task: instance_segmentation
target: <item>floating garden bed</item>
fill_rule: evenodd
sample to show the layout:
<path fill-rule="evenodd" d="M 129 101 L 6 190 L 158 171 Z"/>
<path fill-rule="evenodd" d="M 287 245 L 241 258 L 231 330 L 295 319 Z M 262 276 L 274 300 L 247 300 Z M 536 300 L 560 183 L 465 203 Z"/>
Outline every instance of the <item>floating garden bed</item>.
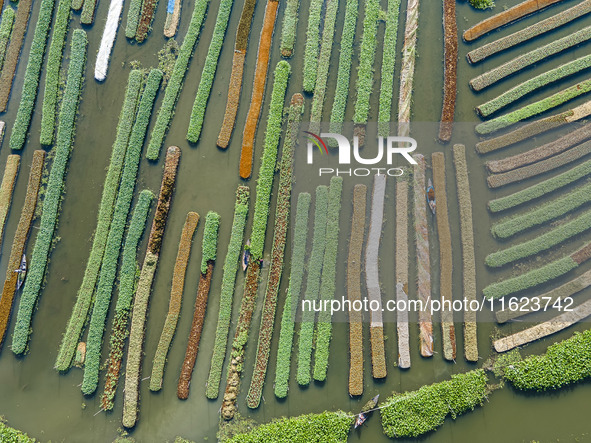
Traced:
<path fill-rule="evenodd" d="M 175 36 L 178 28 L 178 24 L 180 19 L 182 0 L 168 0 L 167 5 L 167 13 L 164 28 L 164 36 L 170 38 Z"/>
<path fill-rule="evenodd" d="M 408 124 L 410 120 L 416 56 L 416 45 L 418 28 L 419 6 L 419 0 L 409 0 L 407 6 L 406 24 L 405 28 L 404 41 L 402 52 L 402 62 L 400 76 L 400 85 L 398 109 L 399 135 L 402 136 L 408 135 L 409 129 Z"/>
<path fill-rule="evenodd" d="M 150 32 L 153 19 L 156 8 L 159 0 L 143 0 L 142 5 L 141 15 L 138 24 L 136 32 L 135 38 L 138 43 L 142 43 L 146 39 L 149 32 Z M 95 0 L 85 0 L 85 6 L 90 1 L 97 1 Z"/>
<path fill-rule="evenodd" d="M 299 12 L 300 0 L 287 0 L 285 8 L 284 17 L 282 24 L 281 45 L 281 53 L 284 58 L 289 58 L 293 55 L 296 39 L 296 35 Z"/>
<path fill-rule="evenodd" d="M 20 164 L 20 156 L 13 154 L 8 156 L 0 188 L 0 246 L 2 245 L 3 239 L 3 235 L 7 216 L 11 206 L 14 187 L 18 173 Z"/>
<path fill-rule="evenodd" d="M 443 105 L 438 138 L 442 142 L 449 142 L 452 134 L 455 110 L 455 105 L 457 90 L 457 71 L 458 43 L 455 0 L 444 0 L 443 5 L 444 48 L 444 86 Z"/>
<path fill-rule="evenodd" d="M 142 10 L 142 6 L 143 0 L 131 0 L 130 5 L 128 12 L 125 32 L 125 36 L 129 39 L 133 39 L 135 38 Z M 211 0 L 202 0 L 205 2 L 209 2 Z"/>
<path fill-rule="evenodd" d="M 103 81 L 106 79 L 110 58 L 117 33 L 123 7 L 123 0 L 111 0 L 108 13 L 100 43 L 95 65 L 95 79 L 98 81 Z"/>
<path fill-rule="evenodd" d="M 2 12 L 2 16 L 0 24 L 0 70 L 2 67 L 5 59 L 6 53 L 7 48 L 12 34 L 13 29 L 13 25 L 15 18 L 15 11 L 10 7 L 6 7 Z"/>
<path fill-rule="evenodd" d="M 319 59 L 320 33 L 322 26 L 322 7 L 325 0 L 311 0 L 309 7 L 308 20 L 306 36 L 306 42 L 304 56 L 303 79 L 303 90 L 310 93 L 314 91 L 318 69 Z M 330 1 L 338 4 L 338 1 L 330 0 Z"/>
<path fill-rule="evenodd" d="M 396 253 L 395 258 L 396 280 L 396 298 L 397 306 L 408 303 L 408 259 L 409 255 L 408 240 L 408 212 L 409 184 L 405 176 L 401 176 L 396 183 Z M 397 310 L 398 359 L 398 367 L 402 369 L 407 369 L 411 367 L 409 336 L 409 319 L 408 310 Z"/>

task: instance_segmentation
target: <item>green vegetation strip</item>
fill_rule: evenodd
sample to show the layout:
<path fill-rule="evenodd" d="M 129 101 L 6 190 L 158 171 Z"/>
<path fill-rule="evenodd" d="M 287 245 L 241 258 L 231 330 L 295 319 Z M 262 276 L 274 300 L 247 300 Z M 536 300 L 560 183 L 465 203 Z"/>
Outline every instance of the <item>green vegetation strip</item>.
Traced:
<path fill-rule="evenodd" d="M 349 99 L 349 87 L 353 54 L 353 45 L 355 37 L 355 30 L 358 16 L 359 0 L 346 0 L 346 6 L 344 24 L 340 44 L 339 57 L 339 61 L 336 84 L 335 94 L 330 117 L 330 132 L 339 133 L 342 131 L 342 125 L 344 121 L 346 106 Z"/>
<path fill-rule="evenodd" d="M 276 206 L 271 257 L 271 266 L 269 271 L 259 331 L 255 366 L 247 397 L 247 406 L 254 409 L 259 406 L 267 370 L 273 333 L 277 301 L 283 270 L 285 246 L 291 210 L 291 197 L 293 177 L 293 162 L 304 106 L 304 97 L 300 94 L 293 95 L 288 113 L 288 124 L 282 149 L 282 155 L 279 167 L 280 171 L 279 185 Z"/>
<path fill-rule="evenodd" d="M 260 443 L 267 442 L 284 441 L 292 443 L 308 443 L 312 442 L 335 443 L 346 443 L 353 420 L 353 416 L 341 411 L 336 412 L 325 412 L 318 414 L 311 414 L 290 418 L 282 418 L 267 424 L 260 425 L 245 433 L 237 435 L 228 440 L 227 443 Z"/>
<path fill-rule="evenodd" d="M 39 88 L 39 81 L 50 27 L 55 3 L 55 0 L 43 0 L 40 6 L 40 10 L 25 72 L 20 102 L 10 140 L 10 148 L 14 150 L 19 150 L 23 148 L 29 128 Z M 0 68 L 2 63 L 0 56 Z"/>
<path fill-rule="evenodd" d="M 305 301 L 313 303 L 318 299 L 320 288 L 323 259 L 325 254 L 326 238 L 329 187 L 322 185 L 316 188 L 315 212 L 314 217 L 314 226 L 311 255 L 308 264 L 308 270 L 305 294 Z M 315 311 L 310 309 L 302 310 L 302 318 L 300 326 L 300 332 L 298 344 L 297 377 L 298 384 L 304 386 L 309 384 L 311 380 L 310 372 L 315 323 Z"/>
<path fill-rule="evenodd" d="M 572 190 L 565 195 L 540 205 L 524 213 L 507 218 L 497 223 L 493 224 L 491 231 L 494 236 L 498 238 L 507 238 L 531 228 L 556 219 L 574 210 L 591 201 L 591 182 L 586 184 Z"/>
<path fill-rule="evenodd" d="M 131 156 L 127 149 L 132 129 L 142 81 L 142 73 L 138 70 L 132 70 L 129 75 L 125 96 L 117 128 L 115 141 L 113 145 L 110 162 L 103 189 L 92 247 L 86 267 L 82 283 L 78 291 L 76 302 L 74 307 L 59 349 L 56 361 L 55 368 L 61 371 L 65 371 L 70 367 L 84 326 L 86 322 L 96 284 L 102 263 L 120 182 L 124 168 L 126 156 Z M 135 174 L 126 173 L 134 182 Z M 131 169 L 131 157 L 126 168 Z"/>
<path fill-rule="evenodd" d="M 391 112 L 393 96 L 394 76 L 394 72 L 396 56 L 396 50 L 400 8 L 400 0 L 388 0 L 388 8 L 386 18 L 386 23 L 383 47 L 383 51 L 380 88 L 378 116 L 378 127 L 379 135 L 384 136 L 389 135 L 389 128 L 391 120 Z"/>
<path fill-rule="evenodd" d="M 320 288 L 321 300 L 325 300 L 329 301 L 333 299 L 336 291 L 336 269 L 338 250 L 338 239 L 341 202 L 343 180 L 342 177 L 332 177 L 330 182 L 327 221 L 326 244 L 322 270 L 322 275 Z M 317 381 L 326 381 L 329 358 L 329 349 L 332 332 L 332 319 L 329 311 L 326 310 L 319 313 L 318 322 L 316 332 L 316 341 L 314 351 L 314 363 L 313 378 Z"/>
<path fill-rule="evenodd" d="M 400 84 L 398 109 L 399 135 L 403 136 L 408 135 L 409 131 L 408 123 L 410 122 L 414 76 L 416 56 L 416 47 L 419 12 L 419 0 L 408 0 L 404 40 L 402 52 L 402 62 L 400 76 Z"/>
<path fill-rule="evenodd" d="M 539 114 L 554 108 L 579 96 L 591 91 L 591 79 L 589 79 L 571 86 L 550 96 L 514 111 L 477 125 L 475 129 L 477 133 L 482 135 L 491 133 L 507 127 L 519 122 L 525 119 Z"/>
<path fill-rule="evenodd" d="M 2 16 L 0 24 L 0 69 L 2 69 L 8 45 L 13 29 L 13 25 L 15 17 L 15 11 L 10 7 L 6 7 L 2 13 Z"/>
<path fill-rule="evenodd" d="M 23 432 L 8 426 L 0 419 L 0 441 L 14 443 L 35 443 L 36 441 L 35 439 L 31 438 L 25 433 Z"/>
<path fill-rule="evenodd" d="M 484 45 L 474 50 L 470 51 L 467 55 L 468 60 L 472 63 L 480 62 L 486 58 L 515 46 L 533 38 L 551 31 L 591 12 L 591 0 L 585 0 L 580 3 L 564 11 L 538 22 L 519 31 Z"/>
<path fill-rule="evenodd" d="M 79 98 L 81 93 L 86 60 L 87 40 L 86 33 L 81 30 L 76 30 L 73 35 L 67 80 L 59 116 L 59 122 L 56 141 L 55 153 L 44 196 L 40 226 L 31 258 L 17 316 L 12 345 L 12 351 L 16 354 L 23 354 L 26 349 L 30 332 L 33 312 L 40 293 L 59 215 L 59 209 L 63 191 L 66 171 L 75 133 L 75 121 L 78 110 Z"/>
<path fill-rule="evenodd" d="M 116 392 L 124 351 L 124 345 L 128 335 L 127 326 L 131 312 L 131 307 L 137 284 L 138 265 L 136 256 L 139 242 L 145 230 L 147 218 L 154 195 L 150 190 L 143 190 L 140 194 L 134 209 L 123 249 L 121 266 L 119 273 L 120 277 L 118 295 L 110 337 L 110 349 L 104 391 L 101 397 L 101 408 L 105 410 L 113 410 L 113 400 Z"/>
<path fill-rule="evenodd" d="M 564 37 L 515 58 L 510 61 L 475 78 L 470 81 L 470 85 L 474 90 L 479 91 L 499 81 L 508 76 L 524 69 L 553 55 L 591 39 L 591 26 L 588 26 Z"/>
<path fill-rule="evenodd" d="M 250 191 L 247 186 L 239 186 L 236 192 L 236 198 L 232 228 L 227 252 L 224 261 L 222 283 L 220 294 L 220 305 L 213 349 L 213 355 L 211 359 L 211 365 L 206 388 L 206 397 L 213 400 L 218 397 L 223 365 L 226 353 L 231 317 L 236 275 L 238 268 L 246 221 L 248 213 L 248 204 Z"/>
<path fill-rule="evenodd" d="M 394 395 L 386 400 L 386 404 L 381 407 L 382 426 L 385 434 L 391 438 L 407 438 L 420 436 L 436 429 L 444 423 L 445 418 L 449 415 L 454 419 L 458 416 L 475 408 L 480 405 L 486 400 L 488 392 L 487 377 L 483 369 L 478 369 L 462 374 L 451 375 L 451 379 L 430 385 L 423 386 L 419 390 Z"/>
<path fill-rule="evenodd" d="M 128 12 L 126 25 L 125 32 L 125 36 L 129 39 L 133 39 L 135 38 L 139 22 L 142 8 L 143 0 L 131 0 L 130 6 Z M 211 0 L 204 0 L 204 2 L 208 2 Z M 197 9 L 197 2 L 196 7 Z"/>
<path fill-rule="evenodd" d="M 8 156 L 0 188 L 0 247 L 2 244 L 4 230 L 7 216 L 11 206 L 14 187 L 18 173 L 20 164 L 20 155 L 13 154 Z"/>
<path fill-rule="evenodd" d="M 81 14 L 81 23 L 88 25 L 92 25 L 94 19 L 96 4 L 96 0 L 84 0 L 84 2 Z"/>
<path fill-rule="evenodd" d="M 560 388 L 591 377 L 591 360 L 589 356 L 591 352 L 591 329 L 581 333 L 577 332 L 570 338 L 549 347 L 545 354 L 531 356 L 510 366 L 505 369 L 505 378 L 513 384 L 517 389 L 541 391 Z"/>
<path fill-rule="evenodd" d="M 282 25 L 281 44 L 281 53 L 283 57 L 288 58 L 292 56 L 295 44 L 298 19 L 298 12 L 300 4 L 300 0 L 287 0 L 285 8 L 284 17 Z"/>
<path fill-rule="evenodd" d="M 62 63 L 63 51 L 68 31 L 69 24 L 71 16 L 71 8 L 72 0 L 60 0 L 57 9 L 55 21 L 52 28 L 52 38 L 49 50 L 45 75 L 44 97 L 43 98 L 41 128 L 40 141 L 42 145 L 51 145 L 53 141 L 56 118 L 56 112 L 58 104 L 58 97 L 60 77 L 59 74 Z"/>
<path fill-rule="evenodd" d="M 154 125 L 148 147 L 146 157 L 150 160 L 157 160 L 167 131 L 175 111 L 175 106 L 180 93 L 187 70 L 189 62 L 193 54 L 197 42 L 210 0 L 196 0 L 188 30 L 181 46 L 170 77 L 167 84 L 163 100 Z"/>
<path fill-rule="evenodd" d="M 294 331 L 297 306 L 300 299 L 301 289 L 305 267 L 306 249 L 308 229 L 309 210 L 311 201 L 311 194 L 301 192 L 298 196 L 295 220 L 289 284 L 281 320 L 281 326 L 279 339 L 274 388 L 276 397 L 285 398 L 288 392 Z"/>
<path fill-rule="evenodd" d="M 321 24 L 321 13 L 324 0 L 311 0 L 309 8 L 308 22 L 306 36 L 306 41 L 304 57 L 303 78 L 303 87 L 304 91 L 311 93 L 315 88 L 318 66 L 318 62 Z"/>
<path fill-rule="evenodd" d="M 487 102 L 477 107 L 476 110 L 481 116 L 486 117 L 509 105 L 514 102 L 531 93 L 548 85 L 587 69 L 591 66 L 591 55 L 587 55 L 548 71 L 529 79 L 506 91 L 494 99 Z"/>
<path fill-rule="evenodd" d="M 125 383 L 125 395 L 123 407 L 123 426 L 130 428 L 134 426 L 137 421 L 138 412 L 140 371 L 141 361 L 143 354 L 143 346 L 145 331 L 145 325 L 151 288 L 158 261 L 163 236 L 168 216 L 176 179 L 177 170 L 181 152 L 175 145 L 168 148 L 164 169 L 164 172 L 157 205 L 148 243 L 148 247 L 140 275 L 135 296 L 129 339 L 129 343 Z"/>
<path fill-rule="evenodd" d="M 218 61 L 224 40 L 230 14 L 234 0 L 221 0 L 213 33 L 200 80 L 198 88 L 191 113 L 188 132 L 188 139 L 194 142 L 198 141 L 202 130 L 205 113 L 215 75 L 217 69 Z"/>
<path fill-rule="evenodd" d="M 141 14 L 137 28 L 135 38 L 138 43 L 142 43 L 146 39 L 148 34 L 151 29 L 153 18 L 158 2 L 158 0 L 143 0 Z M 85 4 L 89 1 L 85 0 Z M 92 1 L 96 1 L 94 0 L 89 0 Z"/>

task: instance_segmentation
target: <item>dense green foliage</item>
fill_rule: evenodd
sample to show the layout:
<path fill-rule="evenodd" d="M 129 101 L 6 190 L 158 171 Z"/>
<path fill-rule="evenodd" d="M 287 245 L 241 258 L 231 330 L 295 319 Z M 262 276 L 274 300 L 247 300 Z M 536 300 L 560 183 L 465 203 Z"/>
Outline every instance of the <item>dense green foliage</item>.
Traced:
<path fill-rule="evenodd" d="M 281 43 L 281 51 L 283 56 L 287 58 L 292 56 L 295 44 L 298 19 L 298 11 L 300 3 L 300 0 L 287 0 L 286 3 L 282 26 Z"/>
<path fill-rule="evenodd" d="M 3 64 L 7 48 L 12 32 L 15 15 L 15 11 L 11 7 L 7 7 L 3 10 L 0 25 L 0 70 Z"/>
<path fill-rule="evenodd" d="M 55 365 L 56 369 L 64 371 L 69 368 L 77 346 L 82 330 L 86 321 L 96 283 L 101 266 L 113 213 L 128 143 L 132 128 L 142 82 L 142 73 L 138 70 L 132 70 L 129 75 L 125 96 L 117 127 L 115 141 L 113 145 L 110 162 L 103 189 L 92 247 L 86 267 L 82 283 L 78 292 L 76 302 L 60 347 Z"/>
<path fill-rule="evenodd" d="M 319 47 L 321 24 L 321 16 L 323 0 L 311 0 L 309 8 L 308 23 L 306 35 L 306 41 L 304 57 L 303 80 L 303 90 L 310 93 L 314 90 L 316 81 L 318 63 Z"/>
<path fill-rule="evenodd" d="M 20 102 L 10 139 L 10 148 L 14 150 L 19 150 L 23 148 L 29 128 L 38 92 L 40 75 L 46 48 L 47 40 L 55 3 L 55 0 L 43 0 L 40 6 L 40 10 L 25 72 Z M 13 10 L 9 8 L 6 10 Z M 2 31 L 0 28 L 0 35 Z"/>
<path fill-rule="evenodd" d="M 167 131 L 171 120 L 174 114 L 175 106 L 182 87 L 185 75 L 187 71 L 189 62 L 192 56 L 206 13 L 210 0 L 196 0 L 188 30 L 179 51 L 171 76 L 167 83 L 164 97 L 155 123 L 151 135 L 146 156 L 149 160 L 157 160 Z"/>
<path fill-rule="evenodd" d="M 191 113 L 190 121 L 187 135 L 187 139 L 195 144 L 198 141 L 202 130 L 205 113 L 218 63 L 220 53 L 224 40 L 231 9 L 234 0 L 221 0 L 217 17 L 213 33 L 196 95 Z"/>
<path fill-rule="evenodd" d="M 581 333 L 577 332 L 571 338 L 549 346 L 546 353 L 542 355 L 533 355 L 521 361 L 512 364 L 504 369 L 504 375 L 517 389 L 542 391 L 559 388 L 591 377 L 591 332 L 591 328 Z"/>
<path fill-rule="evenodd" d="M 131 0 L 130 6 L 128 11 L 127 20 L 125 31 L 125 36 L 129 39 L 135 38 L 140 18 L 142 8 L 143 0 Z"/>
<path fill-rule="evenodd" d="M 214 400 L 218 395 L 223 365 L 225 357 L 232 311 L 232 304 L 237 270 L 248 212 L 249 188 L 241 185 L 237 190 L 233 221 L 227 253 L 224 261 L 222 283 L 220 294 L 220 307 L 211 361 L 211 365 L 206 388 L 206 397 Z"/>
<path fill-rule="evenodd" d="M 84 0 L 83 6 L 80 19 L 82 24 L 92 25 L 95 13 L 96 4 L 96 0 Z"/>
<path fill-rule="evenodd" d="M 52 27 L 52 37 L 48 55 L 46 72 L 45 73 L 45 82 L 42 113 L 40 141 L 42 145 L 50 145 L 53 141 L 58 100 L 58 96 L 60 76 L 60 69 L 62 64 L 63 50 L 67 36 L 71 13 L 71 8 L 72 0 L 60 0 L 57 9 L 55 21 Z"/>
<path fill-rule="evenodd" d="M 201 273 L 204 274 L 207 272 L 208 264 L 216 260 L 217 248 L 218 234 L 220 219 L 220 215 L 213 211 L 209 211 L 206 216 L 206 220 L 204 230 L 204 234 L 202 244 L 202 250 Z"/>
<path fill-rule="evenodd" d="M 289 284 L 282 315 L 277 357 L 275 384 L 275 395 L 279 398 L 285 398 L 288 392 L 293 340 L 295 328 L 295 316 L 298 302 L 300 298 L 301 288 L 304 274 L 308 228 L 309 210 L 312 196 L 308 193 L 300 193 L 298 197 L 295 220 Z"/>
<path fill-rule="evenodd" d="M 287 85 L 291 70 L 289 63 L 281 60 L 277 65 L 274 74 L 274 81 L 266 129 L 262 162 L 260 167 L 256 190 L 256 195 L 251 240 L 251 260 L 257 260 L 262 259 L 265 236 L 268 220 L 270 199 L 272 188 L 283 117 L 284 102 Z"/>
<path fill-rule="evenodd" d="M 382 424 L 385 433 L 391 438 L 401 438 L 416 437 L 434 430 L 442 424 L 449 414 L 454 419 L 458 416 L 473 409 L 485 401 L 487 393 L 487 378 L 484 370 L 478 369 L 467 373 L 452 375 L 450 380 L 424 386 L 417 390 L 400 394 L 395 394 L 386 401 L 386 406 L 381 408 Z"/>
<path fill-rule="evenodd" d="M 16 429 L 10 427 L 5 424 L 0 419 L 0 441 L 8 443 L 33 443 L 37 440 L 31 438 L 26 434 Z"/>
<path fill-rule="evenodd" d="M 494 236 L 500 238 L 506 238 L 528 229 L 558 218 L 591 201 L 591 182 L 571 191 L 566 195 L 533 208 L 522 214 L 509 217 L 493 225 L 491 231 Z"/>
<path fill-rule="evenodd" d="M 56 141 L 55 154 L 43 201 L 40 226 L 31 257 L 17 316 L 12 345 L 12 351 L 16 354 L 21 354 L 25 352 L 31 327 L 32 316 L 42 285 L 55 230 L 59 216 L 58 212 L 63 191 L 66 171 L 75 132 L 75 124 L 86 61 L 87 38 L 85 32 L 81 30 L 76 30 L 73 35 L 67 80 L 59 116 L 59 122 Z"/>
<path fill-rule="evenodd" d="M 284 418 L 265 424 L 256 427 L 249 432 L 244 434 L 240 434 L 228 440 L 227 443 L 260 443 L 279 442 L 302 443 L 343 443 L 347 442 L 348 435 L 353 421 L 353 417 L 341 411 L 337 412 L 325 412 L 318 414 L 311 414 L 290 418 Z"/>
<path fill-rule="evenodd" d="M 495 4 L 493 0 L 469 0 L 469 2 L 474 8 L 479 9 L 485 9 L 492 8 L 496 5 Z"/>
<path fill-rule="evenodd" d="M 357 94 L 353 119 L 354 123 L 359 124 L 366 124 L 368 119 L 370 104 L 370 97 L 373 89 L 375 56 L 377 44 L 377 28 L 380 11 L 379 0 L 367 0 L 365 6 L 365 14 L 363 24 L 363 31 L 360 49 L 360 57 L 358 71 L 358 77 L 356 82 Z M 395 52 L 395 48 L 391 49 Z"/>

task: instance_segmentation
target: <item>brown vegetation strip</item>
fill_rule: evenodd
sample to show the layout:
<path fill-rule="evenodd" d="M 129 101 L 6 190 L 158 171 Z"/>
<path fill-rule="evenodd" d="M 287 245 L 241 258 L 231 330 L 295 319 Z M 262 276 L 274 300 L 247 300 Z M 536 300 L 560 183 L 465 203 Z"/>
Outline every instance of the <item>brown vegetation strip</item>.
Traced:
<path fill-rule="evenodd" d="M 139 43 L 143 42 L 151 28 L 151 25 L 157 3 L 157 0 L 144 0 L 142 4 L 142 10 L 140 19 L 136 33 L 136 41 Z"/>
<path fill-rule="evenodd" d="M 450 141 L 452 133 L 455 109 L 457 76 L 458 43 L 455 0 L 443 0 L 443 7 L 444 45 L 444 88 L 443 105 L 438 139 L 443 142 Z"/>
<path fill-rule="evenodd" d="M 3 140 L 4 136 L 5 128 L 5 123 L 4 121 L 0 121 L 0 148 L 2 145 Z"/>
<path fill-rule="evenodd" d="M 18 174 L 20 163 L 20 156 L 14 154 L 8 156 L 2 181 L 0 188 L 0 248 L 2 244 L 3 233 L 7 216 L 11 205 L 15 182 Z"/>
<path fill-rule="evenodd" d="M 463 36 L 464 40 L 469 41 L 475 40 L 485 34 L 528 15 L 538 11 L 562 0 L 527 0 L 509 9 L 503 11 L 480 22 L 464 32 Z"/>
<path fill-rule="evenodd" d="M 0 300 L 0 346 L 2 345 L 10 316 L 12 305 L 17 283 L 18 275 L 14 270 L 18 269 L 23 255 L 30 228 L 34 217 L 38 196 L 45 156 L 45 151 L 41 150 L 34 151 L 32 163 L 28 181 L 26 196 L 17 228 L 15 234 L 7 267 L 7 271 L 2 293 Z"/>
<path fill-rule="evenodd" d="M 253 153 L 254 141 L 259 119 L 263 101 L 263 97 L 267 78 L 271 44 L 279 3 L 277 0 L 269 0 L 266 7 L 264 20 L 259 42 L 258 52 L 250 106 L 247 116 L 243 134 L 242 147 L 240 159 L 240 176 L 244 179 L 249 178 L 252 171 Z"/>
<path fill-rule="evenodd" d="M 243 72 L 251 25 L 255 7 L 257 0 L 245 0 L 237 30 L 231 73 L 224 119 L 218 136 L 217 143 L 218 147 L 223 148 L 227 148 L 235 123 L 239 103 L 240 95 L 243 79 Z"/>
<path fill-rule="evenodd" d="M 32 0 L 19 0 L 18 7 L 15 16 L 12 33 L 0 74 L 0 112 L 6 111 L 7 106 L 15 74 L 29 19 L 32 4 Z"/>
<path fill-rule="evenodd" d="M 396 299 L 398 303 L 406 305 L 408 301 L 408 206 L 409 183 L 404 175 L 396 182 L 396 241 L 395 245 L 396 249 L 396 260 L 395 264 L 396 272 Z M 397 310 L 398 355 L 398 367 L 406 369 L 411 367 L 409 341 L 408 310 Z"/>
<path fill-rule="evenodd" d="M 354 186 L 353 197 L 353 213 L 347 265 L 347 289 L 348 299 L 352 305 L 357 301 L 361 302 L 361 257 L 365 228 L 367 187 L 361 183 Z M 363 320 L 361 311 L 355 310 L 349 310 L 349 335 L 350 357 L 349 382 L 349 395 L 354 396 L 359 396 L 363 394 Z"/>
<path fill-rule="evenodd" d="M 451 303 L 453 298 L 452 283 L 452 248 L 451 235 L 448 217 L 448 212 L 446 191 L 445 162 L 444 154 L 440 151 L 432 154 L 433 179 L 437 204 L 436 216 L 440 250 L 440 296 L 443 303 L 446 299 Z M 443 351 L 445 360 L 455 360 L 456 356 L 455 330 L 453 320 L 453 311 L 443 308 L 441 312 L 443 341 Z"/>

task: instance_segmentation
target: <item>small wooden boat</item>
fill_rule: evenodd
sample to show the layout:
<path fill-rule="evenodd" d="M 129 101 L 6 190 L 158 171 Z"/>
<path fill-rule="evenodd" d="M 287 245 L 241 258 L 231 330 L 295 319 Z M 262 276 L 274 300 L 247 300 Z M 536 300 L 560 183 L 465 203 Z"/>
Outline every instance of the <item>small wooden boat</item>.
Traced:
<path fill-rule="evenodd" d="M 241 262 L 242 264 L 243 271 L 246 271 L 247 268 L 250 260 L 250 240 L 248 240 L 245 245 L 243 253 Z"/>
<path fill-rule="evenodd" d="M 27 269 L 26 256 L 27 255 L 23 254 L 19 268 L 14 271 L 18 274 L 16 286 L 16 290 L 18 291 L 20 289 L 24 282 L 26 275 Z"/>
<path fill-rule="evenodd" d="M 362 425 L 369 417 L 373 411 L 373 410 L 377 405 L 379 397 L 379 394 L 378 394 L 365 404 L 361 411 L 358 415 L 354 425 L 355 429 Z"/>
<path fill-rule="evenodd" d="M 428 186 L 426 192 L 428 205 L 434 215 L 435 215 L 436 209 L 436 201 L 434 189 L 431 179 L 429 179 L 428 182 Z"/>

